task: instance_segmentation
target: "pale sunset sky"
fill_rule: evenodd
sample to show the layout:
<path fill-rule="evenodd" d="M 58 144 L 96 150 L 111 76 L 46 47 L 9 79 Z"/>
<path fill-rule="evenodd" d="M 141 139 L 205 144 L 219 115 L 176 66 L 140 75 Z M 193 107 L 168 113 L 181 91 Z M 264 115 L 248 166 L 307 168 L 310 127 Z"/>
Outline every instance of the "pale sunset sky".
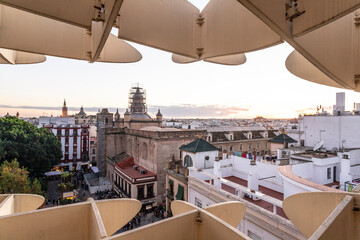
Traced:
<path fill-rule="evenodd" d="M 323 86 L 300 79 L 288 72 L 285 66 L 285 60 L 293 49 L 286 43 L 262 50 L 246 54 L 247 62 L 239 66 L 226 66 L 203 62 L 187 64 L 176 64 L 171 61 L 171 53 L 128 42 L 142 53 L 143 59 L 137 63 L 120 64 L 98 63 L 91 64 L 85 61 L 81 61 L 47 56 L 47 61 L 40 64 L 18 65 L 0 65 L 0 117 L 8 113 L 14 116 L 18 110 L 21 116 L 26 117 L 44 115 L 60 115 L 62 103 L 66 99 L 70 114 L 78 112 L 82 104 L 87 113 L 93 113 L 102 108 L 109 108 L 113 111 L 118 107 L 121 115 L 127 106 L 129 89 L 132 83 L 140 83 L 147 90 L 147 104 L 151 115 L 156 114 L 157 108 L 160 108 L 165 118 L 175 117 L 206 118 L 251 118 L 259 115 L 271 118 L 287 118 L 296 117 L 301 113 L 314 113 L 318 105 L 329 107 L 335 104 L 335 92 L 346 92 L 346 110 L 352 110 L 353 102 L 360 102 L 360 95 L 352 91 Z M 201 9 L 207 4 L 208 0 L 191 0 L 193 4 Z"/>

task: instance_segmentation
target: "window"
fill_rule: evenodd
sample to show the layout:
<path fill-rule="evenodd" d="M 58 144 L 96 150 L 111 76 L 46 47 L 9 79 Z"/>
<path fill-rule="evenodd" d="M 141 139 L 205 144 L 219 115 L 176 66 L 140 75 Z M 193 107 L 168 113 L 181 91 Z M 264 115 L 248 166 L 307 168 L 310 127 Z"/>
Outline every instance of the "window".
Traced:
<path fill-rule="evenodd" d="M 327 168 L 327 179 L 331 179 L 331 168 Z"/>
<path fill-rule="evenodd" d="M 138 189 L 137 199 L 143 199 L 144 197 L 144 186 L 142 185 L 140 186 L 138 186 L 137 191 Z"/>
<path fill-rule="evenodd" d="M 252 147 L 252 143 L 248 143 L 248 148 L 250 151 Z"/>
<path fill-rule="evenodd" d="M 77 138 L 73 138 L 73 145 L 77 145 Z"/>
<path fill-rule="evenodd" d="M 65 153 L 68 153 L 69 151 L 69 147 L 67 145 L 65 148 Z"/>
<path fill-rule="evenodd" d="M 173 180 L 169 179 L 170 193 L 173 197 L 174 194 L 174 184 Z"/>
<path fill-rule="evenodd" d="M 257 149 L 261 148 L 260 147 L 260 142 L 257 142 Z"/>
<path fill-rule="evenodd" d="M 191 157 L 188 155 L 186 155 L 184 159 L 184 166 L 185 168 L 190 167 L 192 167 L 193 166 L 193 162 Z"/>
<path fill-rule="evenodd" d="M 233 145 L 230 145 L 229 151 L 233 151 Z"/>
<path fill-rule="evenodd" d="M 87 130 L 85 128 L 83 131 L 83 134 L 87 134 Z"/>
<path fill-rule="evenodd" d="M 154 197 L 153 188 L 153 184 L 149 185 L 147 185 L 147 198 L 151 198 Z"/>
<path fill-rule="evenodd" d="M 239 144 L 239 149 L 241 152 L 243 148 L 242 144 Z"/>
<path fill-rule="evenodd" d="M 233 135 L 231 133 L 230 137 L 230 141 L 234 140 L 233 139 Z"/>
<path fill-rule="evenodd" d="M 195 197 L 195 205 L 200 208 L 202 208 L 202 201 L 199 199 Z"/>
<path fill-rule="evenodd" d="M 93 155 L 92 160 L 93 161 L 95 161 L 95 157 Z"/>
<path fill-rule="evenodd" d="M 224 147 L 220 146 L 218 147 L 220 148 L 218 148 L 220 152 L 224 149 L 221 149 Z"/>
<path fill-rule="evenodd" d="M 264 147 L 267 148 L 268 148 L 268 142 L 265 142 Z"/>
<path fill-rule="evenodd" d="M 176 196 L 176 200 L 184 200 L 184 188 L 183 186 L 179 184 L 178 186 L 178 190 Z"/>
<path fill-rule="evenodd" d="M 67 136 L 65 139 L 65 143 L 68 144 L 69 142 L 69 138 Z"/>
<path fill-rule="evenodd" d="M 61 129 L 57 129 L 57 136 L 60 137 L 61 135 Z"/>
<path fill-rule="evenodd" d="M 65 136 L 68 137 L 69 135 L 69 129 L 66 129 L 65 132 Z"/>
<path fill-rule="evenodd" d="M 67 153 L 65 156 L 65 160 L 68 160 L 69 159 Z"/>
<path fill-rule="evenodd" d="M 92 149 L 92 154 L 95 154 L 95 149 Z"/>

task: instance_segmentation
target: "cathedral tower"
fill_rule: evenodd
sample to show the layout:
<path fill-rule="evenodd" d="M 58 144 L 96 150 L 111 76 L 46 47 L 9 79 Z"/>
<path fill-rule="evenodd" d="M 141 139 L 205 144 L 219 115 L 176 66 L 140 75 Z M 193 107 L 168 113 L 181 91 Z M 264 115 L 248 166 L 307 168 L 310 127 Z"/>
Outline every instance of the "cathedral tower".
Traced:
<path fill-rule="evenodd" d="M 66 101 L 64 98 L 64 101 L 62 109 L 62 117 L 68 117 L 68 109 L 66 105 Z"/>

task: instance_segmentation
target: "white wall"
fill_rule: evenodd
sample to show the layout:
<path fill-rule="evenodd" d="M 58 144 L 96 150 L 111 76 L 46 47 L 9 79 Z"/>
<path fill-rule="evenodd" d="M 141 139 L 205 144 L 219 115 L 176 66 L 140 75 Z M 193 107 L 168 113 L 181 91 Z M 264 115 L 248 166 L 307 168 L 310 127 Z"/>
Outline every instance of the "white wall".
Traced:
<path fill-rule="evenodd" d="M 310 163 L 305 163 L 292 165 L 292 169 L 293 173 L 303 178 L 308 180 L 312 180 L 313 172 L 313 163 L 309 162 Z"/>
<path fill-rule="evenodd" d="M 275 178 L 270 178 L 258 181 L 258 184 L 276 191 L 283 193 L 283 180 L 279 174 L 278 171 L 278 166 L 276 165 L 260 162 L 256 162 L 257 166 L 256 167 L 257 174 L 259 179 L 275 176 Z"/>
<path fill-rule="evenodd" d="M 299 183 L 287 178 L 283 177 L 284 181 L 284 199 L 287 198 L 287 197 L 298 193 L 309 192 L 320 191 L 316 189 L 315 189 Z"/>
<path fill-rule="evenodd" d="M 195 198 L 199 199 L 201 201 L 202 205 L 202 207 L 210 206 L 214 204 L 216 204 L 216 202 L 209 198 L 201 194 L 194 189 L 190 188 L 188 188 L 188 202 L 189 202 L 194 205 L 195 205 Z"/>
<path fill-rule="evenodd" d="M 360 149 L 355 149 L 357 150 L 351 150 L 348 155 L 349 155 L 350 161 L 351 161 L 350 164 L 353 165 L 360 164 Z"/>
<path fill-rule="evenodd" d="M 196 169 L 212 168 L 214 167 L 214 163 L 215 157 L 219 156 L 218 155 L 218 151 L 200 152 L 196 153 L 186 152 L 184 151 L 182 155 L 183 159 L 183 166 L 184 164 L 184 160 L 186 155 L 189 155 L 192 159 L 193 163 L 193 167 L 198 168 Z M 209 156 L 209 160 L 205 160 L 206 155 L 207 156 Z"/>
<path fill-rule="evenodd" d="M 214 166 L 214 162 L 215 158 L 218 154 L 218 151 L 210 151 L 208 152 L 200 152 L 196 153 L 196 164 L 194 165 L 198 166 L 196 168 L 200 169 L 209 168 L 213 168 Z M 209 156 L 209 160 L 205 160 L 205 157 Z"/>
<path fill-rule="evenodd" d="M 69 124 L 74 125 L 75 123 L 75 118 L 73 117 L 39 117 L 39 123 L 38 127 L 42 127 L 44 125 L 52 125 L 50 124 L 57 125 Z"/>
<path fill-rule="evenodd" d="M 304 132 L 304 138 L 306 146 L 313 146 L 320 141 L 320 130 L 326 130 L 321 132 L 321 140 L 324 140 L 324 147 L 330 150 L 334 147 L 340 148 L 342 145 L 346 148 L 355 148 L 360 147 L 360 139 L 358 136 L 358 132 L 353 130 L 356 129 L 360 126 L 360 115 L 353 115 L 349 116 L 304 116 L 302 121 Z"/>

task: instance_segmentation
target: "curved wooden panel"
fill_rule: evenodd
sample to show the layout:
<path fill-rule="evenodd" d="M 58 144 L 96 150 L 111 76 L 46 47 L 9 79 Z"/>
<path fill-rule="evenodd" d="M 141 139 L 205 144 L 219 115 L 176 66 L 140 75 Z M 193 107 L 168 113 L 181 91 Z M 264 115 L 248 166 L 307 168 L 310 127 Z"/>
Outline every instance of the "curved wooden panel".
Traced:
<path fill-rule="evenodd" d="M 141 208 L 141 204 L 138 200 L 134 199 L 114 199 L 110 200 L 97 201 L 95 202 L 98 208 L 105 228 L 108 236 L 113 234 L 122 227 L 126 224 L 139 212 Z"/>
<path fill-rule="evenodd" d="M 172 54 L 172 61 L 176 63 L 183 64 L 191 63 L 196 62 L 201 60 L 194 58 L 192 58 L 176 54 Z"/>
<path fill-rule="evenodd" d="M 244 216 L 246 211 L 246 207 L 245 204 L 237 201 L 230 201 L 232 202 L 227 202 L 221 203 L 208 207 L 204 208 L 205 210 L 221 219 L 232 226 L 236 228 L 240 223 Z"/>
<path fill-rule="evenodd" d="M 293 35 L 297 36 L 301 35 L 330 23 L 347 14 L 359 8 L 360 8 L 360 0 L 330 0 L 332 1 L 324 0 L 319 0 L 315 1 L 311 0 L 303 0 L 298 2 L 299 11 L 305 10 L 305 13 L 294 19 L 293 24 Z"/>
<path fill-rule="evenodd" d="M 289 72 L 298 77 L 312 82 L 328 86 L 343 88 L 343 87 L 334 81 L 322 72 L 317 68 L 310 62 L 308 60 L 295 50 L 287 57 L 285 64 Z"/>
<path fill-rule="evenodd" d="M 214 57 L 239 53 L 243 53 L 257 50 L 276 45 L 282 42 L 281 37 L 251 12 L 236 1 L 232 0 L 211 0 L 201 13 L 204 18 L 203 31 L 202 37 L 205 41 L 205 54 L 204 58 Z"/>
<path fill-rule="evenodd" d="M 16 51 L 16 64 L 28 64 L 41 63 L 45 61 L 46 61 L 46 56 L 38 54 L 28 53 L 26 52 Z"/>
<path fill-rule="evenodd" d="M 200 11 L 187 0 L 150 0 L 124 0 L 124 1 L 120 10 L 120 15 L 118 23 L 119 33 L 119 37 L 123 39 L 128 40 L 148 46 L 194 58 L 198 58 L 194 41 L 196 18 Z"/>
<path fill-rule="evenodd" d="M 236 54 L 224 56 L 222 56 L 210 58 L 205 59 L 204 61 L 214 63 L 225 65 L 240 65 L 245 63 L 246 62 L 246 58 L 245 54 L 241 53 L 240 54 Z"/>
<path fill-rule="evenodd" d="M 176 200 L 171 202 L 171 210 L 173 214 L 173 216 L 176 216 L 181 214 L 186 213 L 192 210 L 197 209 L 198 209 L 197 207 L 187 202 L 182 201 L 178 200 Z"/>
<path fill-rule="evenodd" d="M 126 63 L 137 62 L 141 60 L 142 56 L 140 52 L 135 48 L 128 43 L 123 40 L 119 39 L 115 36 L 112 34 L 110 34 L 100 55 L 96 62 L 100 62 L 121 63 Z"/>
<path fill-rule="evenodd" d="M 283 208 L 287 216 L 296 227 L 308 238 L 313 234 L 331 213 L 339 204 L 343 200 L 346 195 L 350 195 L 355 197 L 358 199 L 360 198 L 360 194 L 347 193 L 313 192 L 303 193 L 292 195 L 286 198 L 283 203 Z"/>
<path fill-rule="evenodd" d="M 94 6 L 94 2 L 87 0 L 78 0 L 74 1 L 70 0 L 9 0 L 0 0 L 0 4 L 7 5 L 31 13 L 49 18 L 68 23 L 85 28 L 90 28 L 91 26 L 92 19 L 95 15 Z"/>
<path fill-rule="evenodd" d="M 240 54 L 236 54 L 224 56 L 214 57 L 212 58 L 202 59 L 206 62 L 214 63 L 218 64 L 227 65 L 240 65 L 245 63 L 246 62 L 246 58 L 245 54 L 241 53 Z M 183 64 L 196 62 L 202 60 L 179 55 L 175 54 L 173 54 L 172 57 L 172 61 L 176 63 Z"/>
<path fill-rule="evenodd" d="M 15 213 L 20 213 L 28 211 L 32 211 L 37 209 L 43 204 L 45 200 L 43 196 L 32 194 L 16 194 L 14 195 L 15 205 Z"/>

